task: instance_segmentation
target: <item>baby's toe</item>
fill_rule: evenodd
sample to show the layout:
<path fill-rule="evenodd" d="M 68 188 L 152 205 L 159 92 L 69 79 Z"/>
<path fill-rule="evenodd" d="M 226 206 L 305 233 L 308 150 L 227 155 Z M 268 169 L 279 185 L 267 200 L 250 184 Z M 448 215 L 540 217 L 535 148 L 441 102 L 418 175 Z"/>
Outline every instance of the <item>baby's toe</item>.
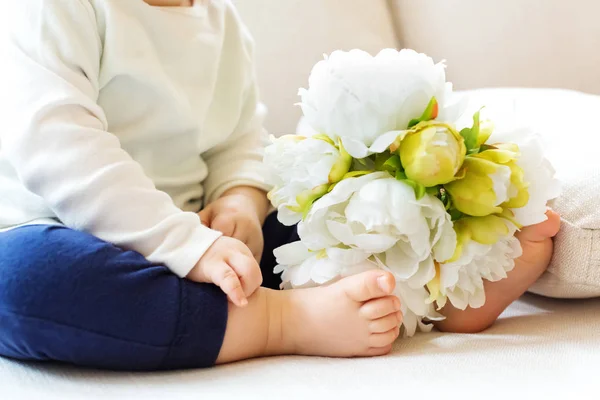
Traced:
<path fill-rule="evenodd" d="M 386 332 L 382 333 L 375 333 L 371 335 L 369 339 L 369 343 L 370 347 L 381 348 L 389 345 L 393 343 L 397 338 L 399 336 L 400 328 L 401 327 L 397 326 Z"/>
<path fill-rule="evenodd" d="M 370 300 L 387 296 L 391 294 L 395 287 L 395 280 L 392 274 L 388 272 L 373 270 L 352 276 L 346 278 L 337 283 L 343 288 L 343 289 L 349 298 L 357 302 L 365 302 Z"/>
<path fill-rule="evenodd" d="M 560 228 L 560 216 L 552 210 L 548 210 L 547 215 L 548 219 L 545 221 L 535 225 L 524 227 L 517 235 L 519 240 L 527 242 L 540 242 L 556 236 Z"/>
<path fill-rule="evenodd" d="M 365 354 L 363 355 L 368 356 L 380 356 L 385 355 L 390 353 L 393 347 L 391 343 L 383 347 L 375 347 L 369 348 Z"/>
<path fill-rule="evenodd" d="M 399 299 L 395 296 L 388 296 L 369 301 L 362 305 L 359 312 L 362 317 L 364 318 L 373 320 L 385 317 L 391 314 L 393 314 L 399 311 L 401 306 Z"/>
<path fill-rule="evenodd" d="M 374 320 L 369 323 L 369 329 L 371 333 L 384 333 L 389 331 L 399 326 L 402 320 L 402 316 L 401 312 L 397 311 L 397 312 L 378 319 Z"/>
<path fill-rule="evenodd" d="M 549 208 L 546 214 L 548 218 L 546 222 L 547 226 L 547 230 L 548 236 L 552 237 L 556 236 L 556 235 L 560 229 L 561 223 L 561 218 L 559 214 L 554 211 L 550 209 Z"/>

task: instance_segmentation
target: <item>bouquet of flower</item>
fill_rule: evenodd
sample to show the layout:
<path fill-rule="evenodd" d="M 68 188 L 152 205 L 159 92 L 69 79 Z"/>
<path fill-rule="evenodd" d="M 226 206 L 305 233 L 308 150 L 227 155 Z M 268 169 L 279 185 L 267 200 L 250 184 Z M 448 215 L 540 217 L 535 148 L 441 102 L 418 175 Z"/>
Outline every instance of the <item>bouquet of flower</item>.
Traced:
<path fill-rule="evenodd" d="M 298 224 L 299 241 L 281 247 L 275 251 L 278 264 L 275 272 L 282 273 L 283 289 L 327 284 L 337 279 L 370 269 L 382 269 L 392 272 L 397 281 L 396 292 L 402 303 L 404 336 L 412 336 L 418 328 L 425 331 L 431 329 L 431 321 L 444 319 L 438 312 L 449 300 L 456 308 L 481 307 L 485 302 L 483 281 L 502 280 L 514 266 L 514 259 L 521 255 L 521 245 L 514 235 L 520 228 L 544 221 L 547 201 L 558 194 L 552 166 L 544 157 L 538 137 L 526 128 L 495 133 L 492 122 L 475 113 L 469 126 L 460 127 L 456 125 L 464 109 L 465 100 L 455 101 L 451 84 L 446 82 L 445 65 L 415 51 L 386 49 L 374 57 L 360 50 L 333 53 L 315 66 L 309 80 L 309 89 L 300 89 L 301 107 L 312 132 L 308 136 L 291 135 L 275 138 L 266 150 L 265 161 L 272 171 L 270 200 L 277 209 L 279 221 L 287 225 Z"/>

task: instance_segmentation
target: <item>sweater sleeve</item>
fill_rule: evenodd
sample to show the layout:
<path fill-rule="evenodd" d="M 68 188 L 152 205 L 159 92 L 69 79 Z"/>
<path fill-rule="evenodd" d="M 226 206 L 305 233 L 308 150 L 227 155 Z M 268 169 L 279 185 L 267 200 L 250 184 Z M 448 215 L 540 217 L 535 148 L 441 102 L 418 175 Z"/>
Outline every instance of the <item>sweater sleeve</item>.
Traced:
<path fill-rule="evenodd" d="M 236 44 L 231 47 L 239 46 L 242 57 L 247 66 L 245 70 L 246 76 L 246 82 L 241 105 L 241 111 L 235 128 L 231 135 L 223 142 L 201 155 L 207 165 L 209 172 L 208 176 L 204 183 L 205 193 L 205 200 L 207 204 L 217 199 L 226 191 L 237 186 L 248 186 L 268 191 L 272 188 L 266 182 L 266 177 L 269 172 L 263 162 L 264 149 L 268 139 L 263 123 L 266 115 L 266 107 L 259 100 L 259 91 L 255 73 L 254 56 L 254 42 L 234 7 L 230 7 L 227 15 L 229 25 L 231 29 L 228 36 Z"/>
<path fill-rule="evenodd" d="M 225 191 L 238 186 L 249 186 L 268 191 L 272 188 L 265 181 L 268 171 L 263 162 L 264 149 L 267 141 L 267 136 L 262 124 L 267 109 L 258 100 L 258 91 L 254 80 L 247 94 L 237 128 L 227 140 L 203 154 L 203 158 L 207 164 L 210 173 L 204 183 L 207 204 L 219 198 Z"/>
<path fill-rule="evenodd" d="M 98 79 L 102 48 L 93 9 L 87 0 L 28 0 L 3 2 L 0 12 L 11 16 L 2 30 L 3 69 L 0 79 L 0 88 L 12 96 L 0 109 L 0 119 L 4 125 L 0 132 L 2 149 L 27 189 L 42 198 L 64 224 L 70 228 L 87 232 L 115 245 L 139 252 L 153 263 L 165 265 L 180 277 L 186 276 L 204 253 L 221 234 L 203 226 L 197 214 L 180 211 L 165 192 L 158 191 L 139 165 L 121 148 L 118 138 L 109 132 L 105 114 L 97 102 L 99 91 Z"/>

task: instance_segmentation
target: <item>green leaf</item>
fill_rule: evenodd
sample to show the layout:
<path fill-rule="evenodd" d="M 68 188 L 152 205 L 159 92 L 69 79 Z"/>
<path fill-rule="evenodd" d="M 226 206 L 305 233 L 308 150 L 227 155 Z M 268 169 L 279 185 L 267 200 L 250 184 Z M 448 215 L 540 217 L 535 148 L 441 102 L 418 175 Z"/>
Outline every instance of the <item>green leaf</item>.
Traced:
<path fill-rule="evenodd" d="M 465 128 L 460 131 L 460 135 L 463 137 L 467 150 L 467 154 L 473 154 L 479 152 L 479 149 L 477 145 L 479 135 L 480 131 L 480 110 L 474 114 L 473 119 L 473 126 L 470 128 Z"/>
<path fill-rule="evenodd" d="M 410 129 L 417 125 L 417 124 L 421 122 L 421 120 L 419 119 L 412 119 L 411 121 L 410 119 L 407 129 Z"/>
<path fill-rule="evenodd" d="M 395 174 L 395 178 L 400 181 L 406 180 L 407 178 L 407 177 L 404 171 L 398 170 L 397 170 Z"/>
<path fill-rule="evenodd" d="M 470 153 L 476 143 L 477 136 L 473 133 L 473 129 L 471 128 L 465 128 L 460 131 L 460 135 L 463 137 L 467 151 L 468 155 Z"/>
<path fill-rule="evenodd" d="M 482 152 L 486 150 L 495 150 L 499 148 L 493 145 L 486 144 L 482 144 L 480 147 L 480 152 Z"/>
<path fill-rule="evenodd" d="M 423 185 L 417 184 L 417 187 L 415 188 L 415 192 L 417 200 L 419 200 L 424 197 L 426 193 L 426 189 Z"/>
<path fill-rule="evenodd" d="M 464 214 L 456 209 L 450 209 L 449 211 L 452 221 L 455 221 L 461 218 Z"/>
<path fill-rule="evenodd" d="M 362 170 L 360 171 L 353 171 L 349 172 L 344 175 L 342 180 L 350 178 L 360 177 L 371 173 L 373 173 L 376 171 L 366 170 Z"/>
<path fill-rule="evenodd" d="M 429 121 L 437 118 L 439 110 L 439 105 L 436 98 L 432 97 L 427 107 L 421 116 L 417 119 L 413 119 L 409 122 L 408 129 L 409 129 L 415 126 L 419 123 L 425 121 Z"/>
<path fill-rule="evenodd" d="M 385 161 L 382 167 L 382 169 L 393 173 L 394 172 L 402 168 L 402 166 L 401 161 L 399 156 L 400 155 L 394 154 Z"/>
<path fill-rule="evenodd" d="M 385 162 L 392 156 L 390 152 L 386 151 L 385 152 L 376 154 L 374 157 L 375 169 L 378 170 L 382 170 L 382 168 Z"/>
<path fill-rule="evenodd" d="M 415 196 L 417 200 L 421 199 L 426 193 L 426 188 L 422 185 L 416 182 L 409 179 L 398 179 L 398 176 L 395 178 L 403 182 L 412 187 L 415 192 Z"/>
<path fill-rule="evenodd" d="M 426 193 L 427 193 L 433 196 L 440 196 L 440 186 L 434 186 L 426 188 Z"/>

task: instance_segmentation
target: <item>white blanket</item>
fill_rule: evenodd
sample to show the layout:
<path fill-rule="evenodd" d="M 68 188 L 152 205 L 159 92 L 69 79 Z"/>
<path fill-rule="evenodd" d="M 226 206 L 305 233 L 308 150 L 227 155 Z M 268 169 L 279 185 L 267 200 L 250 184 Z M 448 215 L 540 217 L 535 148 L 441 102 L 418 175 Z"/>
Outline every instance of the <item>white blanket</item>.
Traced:
<path fill-rule="evenodd" d="M 558 398 L 575 399 L 575 395 L 600 386 L 596 369 L 600 362 L 600 300 L 554 300 L 528 295 L 508 309 L 494 327 L 482 334 L 470 335 L 431 333 L 397 341 L 392 355 L 379 358 L 359 359 L 336 359 L 301 357 L 284 357 L 254 360 L 208 370 L 180 371 L 165 373 L 119 373 L 92 371 L 53 365 L 19 363 L 0 359 L 0 400 L 36 399 L 86 400 L 99 399 L 159 399 L 164 400 L 187 399 L 303 399 L 314 398 L 384 400 L 409 398 L 416 399 L 518 399 Z"/>

